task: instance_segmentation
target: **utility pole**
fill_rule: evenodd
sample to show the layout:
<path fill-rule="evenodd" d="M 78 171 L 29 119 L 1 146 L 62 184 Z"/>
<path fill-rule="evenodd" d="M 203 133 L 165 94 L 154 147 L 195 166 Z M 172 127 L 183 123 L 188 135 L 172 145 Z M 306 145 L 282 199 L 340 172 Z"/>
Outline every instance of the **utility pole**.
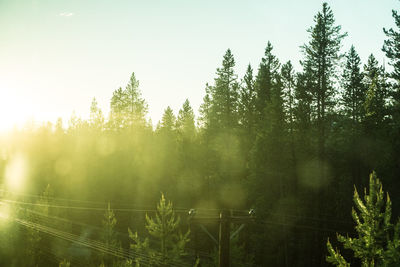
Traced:
<path fill-rule="evenodd" d="M 196 223 L 203 232 L 206 233 L 219 249 L 219 262 L 218 267 L 230 267 L 230 240 L 234 238 L 244 228 L 247 223 L 251 222 L 254 218 L 255 212 L 253 208 L 248 212 L 249 216 L 234 216 L 232 211 L 226 210 L 221 210 L 219 218 L 215 218 L 219 223 L 219 236 L 218 240 L 200 223 L 203 221 L 209 221 L 209 218 L 195 218 L 196 213 L 196 209 L 189 209 L 189 222 Z M 240 227 L 236 229 L 234 233 L 230 234 L 230 230 L 231 223 L 241 223 Z M 194 237 L 197 239 L 197 236 Z"/>
<path fill-rule="evenodd" d="M 230 265 L 230 215 L 227 210 L 223 210 L 220 214 L 220 220 L 219 239 L 219 267 L 229 267 Z"/>

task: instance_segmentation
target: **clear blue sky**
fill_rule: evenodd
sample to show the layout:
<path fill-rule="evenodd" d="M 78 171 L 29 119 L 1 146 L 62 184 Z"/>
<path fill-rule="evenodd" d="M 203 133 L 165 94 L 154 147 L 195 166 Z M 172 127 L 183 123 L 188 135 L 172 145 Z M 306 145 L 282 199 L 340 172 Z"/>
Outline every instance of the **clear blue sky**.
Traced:
<path fill-rule="evenodd" d="M 186 98 L 190 100 L 196 112 L 202 101 L 206 82 L 212 82 L 225 50 L 231 48 L 237 63 L 237 73 L 241 76 L 249 62 L 256 70 L 268 40 L 274 45 L 274 52 L 282 62 L 290 60 L 299 68 L 298 62 L 302 57 L 299 46 L 308 41 L 306 29 L 313 25 L 313 16 L 321 9 L 322 1 L 314 0 L 300 1 L 290 0 L 204 1 L 174 0 L 129 0 L 125 1 L 97 0 L 0 0 L 0 129 L 11 127 L 14 122 L 20 124 L 28 119 L 55 121 L 58 116 L 67 121 L 74 110 L 85 119 L 88 115 L 91 100 L 94 96 L 107 114 L 112 91 L 125 86 L 132 72 L 136 73 L 144 97 L 149 104 L 150 114 L 154 124 L 160 119 L 164 109 L 169 105 L 177 112 Z M 353 44 L 364 61 L 371 52 L 382 62 L 384 56 L 381 50 L 384 38 L 382 27 L 393 27 L 394 23 L 391 14 L 391 9 L 399 9 L 400 3 L 396 0 L 336 0 L 328 2 L 335 14 L 336 20 L 349 35 L 342 44 L 344 52 Z"/>

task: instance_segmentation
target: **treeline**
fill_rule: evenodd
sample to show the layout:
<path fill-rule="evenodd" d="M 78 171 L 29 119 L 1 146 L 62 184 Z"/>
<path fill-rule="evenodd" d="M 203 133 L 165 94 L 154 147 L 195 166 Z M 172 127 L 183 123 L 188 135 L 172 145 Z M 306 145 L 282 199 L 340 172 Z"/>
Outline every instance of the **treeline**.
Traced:
<path fill-rule="evenodd" d="M 38 195 L 50 183 L 57 198 L 103 202 L 115 207 L 126 205 L 154 206 L 162 192 L 178 207 L 188 210 L 192 208 L 207 210 L 217 216 L 220 209 L 245 211 L 253 208 L 258 216 L 239 234 L 237 253 L 242 258 L 233 260 L 232 266 L 250 266 L 250 262 L 257 266 L 326 266 L 326 238 L 338 232 L 351 232 L 353 228 L 350 211 L 353 185 L 361 188 L 367 185 L 368 174 L 374 169 L 379 173 L 394 199 L 394 216 L 399 212 L 400 164 L 400 36 L 398 29 L 383 29 L 387 37 L 382 48 L 393 71 L 389 72 L 371 54 L 363 65 L 353 45 L 347 53 L 341 53 L 341 42 L 347 35 L 335 21 L 333 13 L 326 2 L 314 18 L 314 24 L 308 29 L 309 41 L 300 48 L 303 55 L 300 72 L 296 72 L 291 62 L 281 62 L 274 54 L 273 45 L 268 41 L 264 56 L 256 69 L 249 65 L 243 78 L 239 78 L 235 71 L 235 61 L 231 50 L 227 50 L 213 82 L 206 85 L 206 91 L 197 121 L 189 101 L 185 101 L 176 115 L 170 107 L 166 108 L 162 118 L 155 129 L 147 118 L 148 106 L 140 93 L 139 82 L 133 73 L 126 87 L 115 90 L 112 95 L 108 117 L 99 109 L 95 98 L 92 103 L 89 121 L 73 116 L 65 129 L 60 119 L 55 125 L 47 124 L 38 129 L 18 131 L 2 141 L 3 155 L 0 166 L 5 174 L 9 165 L 16 159 L 26 163 L 27 177 L 24 182 L 25 193 Z M 126 233 L 128 226 L 145 235 L 145 213 L 116 213 L 116 230 Z M 212 255 L 215 250 L 212 240 L 198 228 L 191 231 L 189 245 Z M 69 211 L 63 215 L 89 224 L 101 226 L 102 212 Z M 400 26 L 400 15 L 393 11 L 396 26 Z M 216 235 L 217 224 L 209 223 L 210 231 Z M 7 185 L 7 177 L 3 176 L 5 190 L 12 191 Z M 12 261 L 16 254 L 9 253 L 7 259 Z M 121 246 L 129 246 L 129 241 L 123 241 Z M 55 207 L 48 211 L 58 213 Z M 182 230 L 188 225 L 182 224 Z"/>

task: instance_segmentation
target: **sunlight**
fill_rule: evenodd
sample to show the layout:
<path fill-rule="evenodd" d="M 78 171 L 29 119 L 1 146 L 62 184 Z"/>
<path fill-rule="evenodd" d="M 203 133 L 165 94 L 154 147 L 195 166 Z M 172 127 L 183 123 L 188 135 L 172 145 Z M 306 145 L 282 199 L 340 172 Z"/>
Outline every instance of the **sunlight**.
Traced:
<path fill-rule="evenodd" d="M 29 111 L 31 106 L 28 102 L 14 94 L 9 90 L 1 88 L 0 93 L 0 114 L 2 114 L 0 121 L 0 132 L 2 132 L 10 130 L 14 127 L 20 127 L 30 120 L 32 116 Z"/>
<path fill-rule="evenodd" d="M 16 154 L 6 166 L 5 171 L 5 182 L 7 189 L 14 191 L 21 191 L 25 183 L 27 176 L 27 163 L 24 157 L 20 154 Z"/>

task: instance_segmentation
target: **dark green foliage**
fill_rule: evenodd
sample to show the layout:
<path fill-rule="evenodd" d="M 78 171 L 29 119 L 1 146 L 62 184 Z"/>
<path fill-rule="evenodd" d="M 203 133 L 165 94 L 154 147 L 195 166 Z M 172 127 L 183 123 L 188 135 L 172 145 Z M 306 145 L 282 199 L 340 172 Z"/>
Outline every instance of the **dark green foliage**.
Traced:
<path fill-rule="evenodd" d="M 336 75 L 336 68 L 341 57 L 340 50 L 342 40 L 347 34 L 341 32 L 341 25 L 335 25 L 335 19 L 332 11 L 327 3 L 323 3 L 322 10 L 315 15 L 314 19 L 315 25 L 308 29 L 310 36 L 310 41 L 302 47 L 305 58 L 302 63 L 304 70 L 313 81 L 313 86 L 310 88 L 313 96 L 313 103 L 316 119 L 316 124 L 318 132 L 317 137 L 319 159 L 322 163 L 325 159 L 325 145 L 329 128 L 329 114 L 333 112 L 335 104 L 334 100 L 335 94 L 334 79 Z M 321 180 L 327 175 L 322 173 Z"/>
<path fill-rule="evenodd" d="M 239 113 L 240 118 L 239 121 L 240 125 L 247 131 L 247 135 L 251 137 L 254 135 L 256 119 L 256 104 L 255 106 L 256 96 L 255 87 L 254 83 L 253 70 L 250 64 L 248 66 L 242 82 L 242 86 L 240 88 Z"/>
<path fill-rule="evenodd" d="M 237 80 L 237 76 L 234 71 L 235 61 L 230 49 L 228 49 L 224 55 L 221 68 L 217 68 L 215 82 L 214 86 L 209 86 L 209 93 L 211 98 L 209 111 L 210 129 L 229 129 L 235 127 L 237 123 L 238 90 L 239 88 Z"/>
<path fill-rule="evenodd" d="M 279 60 L 272 53 L 273 48 L 272 44 L 268 41 L 264 56 L 261 60 L 255 82 L 256 102 L 256 107 L 258 122 L 259 125 L 265 123 L 265 109 L 271 99 L 273 88 L 276 84 L 276 80 L 280 65 Z"/>
<path fill-rule="evenodd" d="M 354 127 L 356 123 L 360 122 L 364 119 L 365 115 L 364 104 L 366 96 L 366 91 L 365 87 L 363 83 L 363 75 L 360 69 L 361 61 L 353 45 L 350 49 L 346 56 L 346 64 L 342 76 L 342 87 L 344 90 L 342 101 L 346 117 L 351 118 Z"/>
<path fill-rule="evenodd" d="M 195 120 L 194 112 L 190 104 L 188 99 L 186 99 L 182 107 L 179 111 L 178 117 L 176 121 L 176 128 L 182 140 L 189 141 L 193 141 L 195 137 L 196 133 Z"/>
<path fill-rule="evenodd" d="M 390 76 L 395 80 L 396 84 L 396 89 L 394 97 L 397 102 L 396 105 L 400 104 L 399 103 L 400 91 L 399 92 L 400 70 L 400 33 L 392 28 L 388 29 L 382 29 L 386 35 L 388 39 L 384 41 L 383 50 L 390 61 L 390 63 L 393 67 L 393 71 Z M 395 21 L 396 27 L 399 28 L 400 26 L 400 16 L 396 10 L 392 10 L 392 15 Z"/>

